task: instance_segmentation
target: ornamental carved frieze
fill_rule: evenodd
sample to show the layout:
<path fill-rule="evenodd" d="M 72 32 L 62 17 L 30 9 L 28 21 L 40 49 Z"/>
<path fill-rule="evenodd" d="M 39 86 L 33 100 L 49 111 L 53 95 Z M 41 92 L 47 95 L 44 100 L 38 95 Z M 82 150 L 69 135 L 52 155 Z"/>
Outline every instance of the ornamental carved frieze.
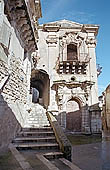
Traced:
<path fill-rule="evenodd" d="M 85 37 L 79 33 L 75 33 L 71 32 L 70 33 L 66 33 L 61 37 L 60 38 L 60 46 L 63 48 L 67 47 L 65 46 L 67 45 L 73 43 L 79 46 L 80 46 L 85 39 Z"/>

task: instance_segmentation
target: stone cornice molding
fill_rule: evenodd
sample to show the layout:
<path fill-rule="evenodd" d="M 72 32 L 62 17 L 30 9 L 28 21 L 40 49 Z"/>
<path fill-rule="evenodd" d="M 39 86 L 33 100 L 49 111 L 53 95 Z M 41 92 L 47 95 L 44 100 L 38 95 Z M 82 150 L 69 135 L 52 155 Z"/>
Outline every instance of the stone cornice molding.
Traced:
<path fill-rule="evenodd" d="M 55 24 L 51 25 L 53 24 L 44 24 L 43 26 L 43 30 L 49 32 L 58 32 L 60 28 L 60 25 Z"/>
<path fill-rule="evenodd" d="M 35 11 L 40 9 L 30 9 L 31 4 L 32 6 L 35 5 L 40 6 L 40 0 L 36 1 L 34 0 L 17 0 L 11 1 L 13 0 L 7 0 L 9 1 L 4 0 L 5 4 L 5 12 L 7 16 L 9 21 L 14 28 L 18 38 L 21 43 L 22 47 L 26 49 L 24 50 L 31 52 L 36 51 L 37 47 L 37 32 L 36 34 L 37 29 L 36 24 L 35 26 L 37 20 L 40 16 L 38 17 L 36 12 L 38 11 Z M 27 42 L 31 40 L 32 44 L 31 45 Z M 33 20 L 33 16 L 35 16 L 34 18 Z M 29 47 L 31 46 L 32 48 Z M 37 2 L 39 1 L 39 3 Z M 30 39 L 29 37 L 30 35 Z M 28 44 L 30 45 L 27 45 Z"/>
<path fill-rule="evenodd" d="M 95 36 L 98 34 L 99 26 L 99 25 L 86 24 L 82 24 L 71 22 L 73 21 L 61 20 L 63 21 L 58 21 L 52 22 L 42 25 L 39 26 L 39 29 L 44 29 L 42 30 L 50 32 L 56 30 L 54 31 L 59 31 L 59 29 L 68 29 L 66 30 L 70 29 L 74 32 L 75 32 L 79 33 L 77 32 L 90 33 L 94 33 L 94 37 Z"/>
<path fill-rule="evenodd" d="M 82 31 L 86 31 L 86 33 L 94 33 L 95 37 L 98 33 L 99 27 L 99 25 L 85 24 L 84 24 L 82 28 Z"/>
<path fill-rule="evenodd" d="M 67 82 L 64 80 L 58 80 L 60 81 L 55 81 L 53 82 L 53 86 L 59 87 L 59 86 L 63 87 L 67 87 L 67 88 L 71 89 L 79 87 L 83 90 L 84 90 L 84 92 L 88 94 L 91 88 L 94 84 L 94 82 L 87 81 L 81 82 L 76 82 L 78 81 L 72 82 Z"/>

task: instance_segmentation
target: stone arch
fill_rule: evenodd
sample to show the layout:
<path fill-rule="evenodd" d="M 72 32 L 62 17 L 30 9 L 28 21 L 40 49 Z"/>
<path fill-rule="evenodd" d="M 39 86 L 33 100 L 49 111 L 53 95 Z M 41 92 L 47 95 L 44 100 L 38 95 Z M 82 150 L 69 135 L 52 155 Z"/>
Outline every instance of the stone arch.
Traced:
<path fill-rule="evenodd" d="M 66 126 L 67 130 L 73 131 L 76 132 L 81 132 L 82 122 L 82 109 L 81 111 L 82 105 L 82 100 L 81 102 L 80 98 L 76 97 L 72 97 L 67 101 L 66 106 Z"/>
<path fill-rule="evenodd" d="M 78 95 L 70 95 L 72 96 L 68 96 L 68 98 L 67 98 L 65 103 L 66 105 L 68 101 L 73 100 L 77 101 L 80 105 L 80 108 L 84 106 L 86 103 L 86 102 L 85 98 Z"/>
<path fill-rule="evenodd" d="M 47 108 L 48 108 L 49 102 L 50 98 L 49 100 L 50 92 L 50 81 L 49 76 L 45 70 L 32 70 L 31 77 L 31 81 L 30 85 L 31 83 L 31 88 L 37 89 L 38 93 L 39 91 L 39 96 L 38 103 L 46 107 Z"/>

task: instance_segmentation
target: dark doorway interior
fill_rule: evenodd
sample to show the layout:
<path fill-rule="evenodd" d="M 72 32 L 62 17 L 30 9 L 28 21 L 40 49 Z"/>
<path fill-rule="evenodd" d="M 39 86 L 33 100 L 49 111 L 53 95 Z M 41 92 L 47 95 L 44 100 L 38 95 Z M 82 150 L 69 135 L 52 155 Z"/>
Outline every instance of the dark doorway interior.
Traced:
<path fill-rule="evenodd" d="M 42 105 L 46 108 L 48 108 L 49 102 L 50 86 L 49 76 L 48 75 L 45 71 L 41 70 L 34 70 L 32 71 L 31 80 L 31 88 L 33 88 L 37 89 L 39 93 L 39 97 L 37 101 L 38 103 Z"/>

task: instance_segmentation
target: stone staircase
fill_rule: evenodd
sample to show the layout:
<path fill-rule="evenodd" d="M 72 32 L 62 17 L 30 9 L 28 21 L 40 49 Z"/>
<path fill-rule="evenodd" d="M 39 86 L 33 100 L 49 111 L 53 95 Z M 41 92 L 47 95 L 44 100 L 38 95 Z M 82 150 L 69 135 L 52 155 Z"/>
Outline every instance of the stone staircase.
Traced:
<path fill-rule="evenodd" d="M 44 107 L 42 106 L 37 103 L 36 104 L 32 103 L 31 102 L 30 107 L 29 113 L 25 126 L 26 128 L 31 127 L 37 127 L 35 128 L 39 127 L 37 128 L 41 127 L 45 127 L 50 126 L 50 124 L 47 118 L 46 113 L 46 109 L 42 108 Z"/>
<path fill-rule="evenodd" d="M 60 151 L 58 143 L 57 144 L 56 139 L 53 130 L 50 125 L 50 124 L 46 115 L 46 110 L 41 106 L 37 104 L 38 105 L 33 106 L 31 111 L 29 114 L 28 119 L 24 128 L 23 127 L 21 132 L 19 132 L 19 133 L 13 141 L 14 146 L 19 150 L 33 150 L 42 154 L 48 159 L 59 158 L 63 157 L 63 153 Z"/>
<path fill-rule="evenodd" d="M 59 145 L 56 140 L 54 132 L 49 122 L 46 114 L 46 110 L 41 106 L 37 104 L 38 105 L 35 105 L 33 104 L 30 110 L 26 124 L 24 128 L 22 128 L 21 132 L 19 132 L 15 139 L 11 142 L 13 143 L 12 147 L 11 152 L 14 153 L 15 157 L 16 158 L 23 169 L 24 170 L 34 170 L 38 169 L 47 170 L 53 170 L 51 169 L 58 170 L 64 170 L 62 169 L 69 170 L 82 170 L 80 169 L 71 163 L 71 162 L 64 158 L 64 154 L 60 151 Z"/>

